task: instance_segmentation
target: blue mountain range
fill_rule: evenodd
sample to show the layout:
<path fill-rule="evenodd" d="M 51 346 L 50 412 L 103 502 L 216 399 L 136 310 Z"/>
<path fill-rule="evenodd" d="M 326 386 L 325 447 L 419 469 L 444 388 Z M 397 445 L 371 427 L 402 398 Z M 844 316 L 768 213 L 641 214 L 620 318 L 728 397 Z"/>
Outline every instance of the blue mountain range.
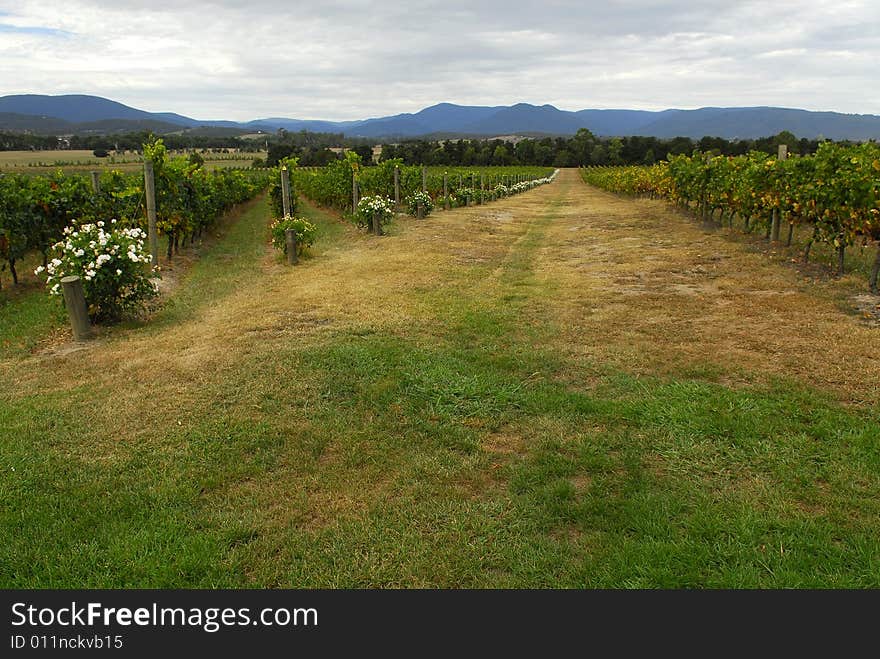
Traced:
<path fill-rule="evenodd" d="M 210 126 L 251 131 L 273 132 L 279 130 L 343 133 L 349 137 L 384 138 L 405 138 L 436 136 L 571 135 L 585 127 L 598 136 L 644 135 L 661 138 L 714 136 L 729 139 L 766 137 L 787 130 L 799 137 L 860 140 L 880 139 L 880 116 L 849 114 L 771 107 L 710 107 L 693 110 L 672 109 L 661 111 L 587 109 L 578 111 L 564 111 L 551 105 L 469 106 L 441 103 L 413 113 L 341 122 L 272 117 L 245 122 L 222 120 L 199 120 L 170 112 L 150 113 L 101 97 L 85 95 L 9 95 L 0 97 L 0 130 L 30 130 L 36 132 L 96 132 L 103 126 L 114 126 L 113 130 L 149 129 L 155 132 L 171 132 Z"/>

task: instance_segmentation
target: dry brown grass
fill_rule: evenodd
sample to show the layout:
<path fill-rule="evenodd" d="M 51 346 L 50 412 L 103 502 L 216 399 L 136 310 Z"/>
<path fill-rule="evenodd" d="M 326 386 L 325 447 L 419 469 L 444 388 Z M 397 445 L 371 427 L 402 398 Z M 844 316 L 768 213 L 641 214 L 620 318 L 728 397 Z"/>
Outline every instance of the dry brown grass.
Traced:
<path fill-rule="evenodd" d="M 724 232 L 710 232 L 660 201 L 622 199 L 579 183 L 574 172 L 562 171 L 557 191 L 564 202 L 550 228 L 536 268 L 557 293 L 549 303 L 562 328 L 557 339 L 558 348 L 574 358 L 594 360 L 641 373 L 673 373 L 712 366 L 724 381 L 733 382 L 783 376 L 833 392 L 841 401 L 875 405 L 880 399 L 880 368 L 877 329 L 845 308 L 855 309 L 851 291 L 865 285 L 855 278 L 807 284 L 797 270 L 725 236 Z"/>

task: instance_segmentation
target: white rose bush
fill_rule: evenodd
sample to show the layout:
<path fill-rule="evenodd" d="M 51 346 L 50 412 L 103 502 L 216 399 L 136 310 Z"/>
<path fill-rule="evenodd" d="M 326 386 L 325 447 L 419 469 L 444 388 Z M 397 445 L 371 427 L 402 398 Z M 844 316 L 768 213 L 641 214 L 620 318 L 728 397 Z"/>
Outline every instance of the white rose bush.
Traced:
<path fill-rule="evenodd" d="M 355 217 L 356 224 L 360 227 L 364 227 L 371 231 L 374 225 L 374 218 L 376 219 L 380 229 L 394 218 L 394 203 L 391 199 L 381 196 L 365 196 L 359 200 Z"/>
<path fill-rule="evenodd" d="M 409 215 L 416 217 L 418 213 L 421 204 L 423 217 L 427 217 L 434 209 L 434 204 L 430 195 L 426 192 L 420 191 L 416 191 L 407 198 L 408 210 Z"/>
<path fill-rule="evenodd" d="M 93 322 L 117 322 L 125 313 L 137 310 L 150 298 L 157 294 L 157 288 L 151 280 L 150 255 L 145 250 L 146 233 L 141 228 L 126 228 L 112 219 L 108 225 L 102 221 L 64 228 L 62 240 L 54 245 L 52 256 L 45 267 L 39 266 L 34 274 L 45 275 L 50 295 L 62 296 L 61 278 L 78 275 L 81 279 L 90 317 Z"/>

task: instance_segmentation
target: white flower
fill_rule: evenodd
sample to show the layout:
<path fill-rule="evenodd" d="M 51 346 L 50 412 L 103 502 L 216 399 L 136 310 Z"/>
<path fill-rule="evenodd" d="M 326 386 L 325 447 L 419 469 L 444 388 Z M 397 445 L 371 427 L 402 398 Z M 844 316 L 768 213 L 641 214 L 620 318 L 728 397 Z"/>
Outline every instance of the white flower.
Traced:
<path fill-rule="evenodd" d="M 116 275 L 118 276 L 122 275 L 122 271 L 121 269 L 117 269 L 116 271 Z"/>
<path fill-rule="evenodd" d="M 41 265 L 36 268 L 34 272 L 35 275 L 39 275 L 46 269 Z"/>
<path fill-rule="evenodd" d="M 61 265 L 62 265 L 62 261 L 58 258 L 54 258 L 53 260 L 52 258 L 51 264 L 53 267 L 57 267 Z"/>
<path fill-rule="evenodd" d="M 98 221 L 97 224 L 98 227 L 102 227 L 104 226 L 104 222 L 102 221 Z"/>

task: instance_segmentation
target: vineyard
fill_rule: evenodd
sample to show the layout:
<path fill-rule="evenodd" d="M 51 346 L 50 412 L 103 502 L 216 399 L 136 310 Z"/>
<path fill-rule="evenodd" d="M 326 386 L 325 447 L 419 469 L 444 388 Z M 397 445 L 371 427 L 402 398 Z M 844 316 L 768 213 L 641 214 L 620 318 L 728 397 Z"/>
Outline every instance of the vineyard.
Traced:
<path fill-rule="evenodd" d="M 812 246 L 817 243 L 827 244 L 837 252 L 837 273 L 843 274 L 845 249 L 856 244 L 878 243 L 880 239 L 880 147 L 875 143 L 847 146 L 827 142 L 821 144 L 815 155 L 791 158 L 781 157 L 774 158 L 759 152 L 737 157 L 713 157 L 709 154 L 679 155 L 652 166 L 588 168 L 581 170 L 586 182 L 616 193 L 664 198 L 696 213 L 704 220 L 714 220 L 716 213 L 720 222 L 731 227 L 738 221 L 746 232 L 763 231 L 768 239 L 779 242 L 781 227 L 787 227 L 787 242 L 790 246 L 795 227 L 806 227 L 810 236 L 804 251 L 804 260 L 808 259 Z M 880 273 L 880 246 L 868 281 L 872 292 L 877 293 Z"/>
<path fill-rule="evenodd" d="M 877 325 L 840 309 L 860 283 L 850 276 L 816 282 L 661 203 L 610 194 L 583 182 L 575 169 L 562 169 L 551 184 L 489 204 L 436 213 L 424 221 L 399 219 L 388 239 L 361 232 L 337 211 L 318 208 L 301 189 L 295 213 L 317 227 L 309 257 L 291 268 L 267 248 L 271 208 L 261 199 L 241 206 L 214 227 L 192 261 L 174 269 L 175 282 L 144 322 L 101 329 L 93 341 L 75 342 L 44 310 L 52 301 L 40 289 L 0 307 L 0 580 L 6 588 L 456 588 L 877 588 L 880 547 L 880 390 L 876 362 Z M 113 228 L 94 225 L 76 238 L 82 251 Z M 143 232 L 132 227 L 120 253 L 136 251 Z M 174 163 L 156 173 L 173 181 Z"/>
<path fill-rule="evenodd" d="M 48 175 L 34 176 L 12 173 L 0 175 L 0 256 L 14 283 L 18 282 L 17 264 L 29 251 L 40 253 L 45 268 L 52 246 L 61 240 L 65 228 L 77 224 L 116 219 L 126 226 L 147 229 L 143 172 L 127 173 L 117 170 L 104 171 L 91 176 L 58 170 Z M 268 175 L 258 170 L 248 171 L 225 169 L 207 170 L 185 157 L 169 157 L 161 140 L 145 146 L 145 153 L 153 160 L 155 173 L 158 227 L 167 240 L 168 258 L 185 243 L 199 236 L 221 215 L 234 205 L 251 198 L 266 187 Z"/>
<path fill-rule="evenodd" d="M 487 167 L 479 168 L 457 167 L 429 167 L 406 166 L 398 159 L 387 160 L 376 166 L 364 167 L 353 154 L 348 157 L 323 168 L 291 168 L 291 178 L 297 190 L 313 201 L 342 210 L 353 208 L 354 196 L 379 196 L 395 199 L 395 169 L 398 173 L 398 189 L 400 201 L 424 189 L 436 202 L 443 203 L 447 197 L 451 206 L 465 206 L 469 200 L 473 203 L 481 203 L 526 190 L 533 186 L 528 183 L 549 178 L 555 170 L 545 167 Z"/>

